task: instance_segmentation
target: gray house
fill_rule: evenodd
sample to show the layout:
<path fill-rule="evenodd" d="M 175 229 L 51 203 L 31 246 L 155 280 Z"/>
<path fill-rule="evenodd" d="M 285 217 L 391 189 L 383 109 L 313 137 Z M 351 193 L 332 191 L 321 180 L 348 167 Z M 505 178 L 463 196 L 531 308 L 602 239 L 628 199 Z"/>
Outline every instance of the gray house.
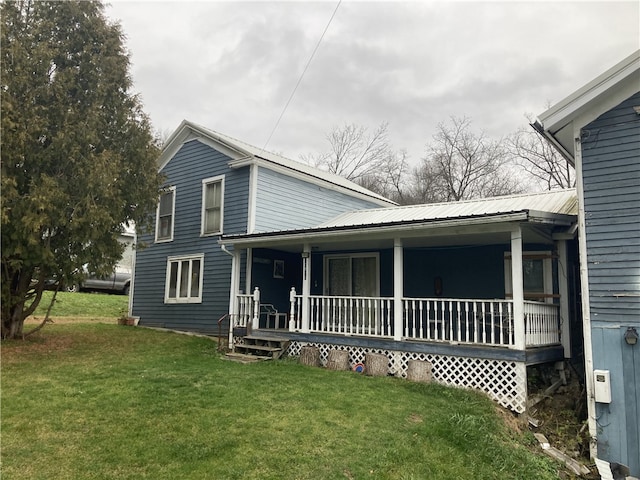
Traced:
<path fill-rule="evenodd" d="M 640 347 L 638 340 L 640 329 L 640 50 L 631 55 L 538 117 L 537 129 L 549 138 L 569 161 L 576 167 L 579 202 L 579 241 L 585 363 L 590 432 L 593 440 L 592 453 L 603 479 L 624 478 L 626 474 L 640 479 Z"/>
<path fill-rule="evenodd" d="M 217 332 L 217 321 L 228 313 L 230 297 L 251 289 L 250 281 L 253 265 L 265 266 L 264 259 L 253 259 L 251 248 L 238 253 L 217 244 L 221 235 L 258 233 L 313 226 L 348 210 L 394 205 L 391 201 L 340 177 L 262 150 L 185 120 L 168 140 L 159 159 L 159 169 L 166 177 L 166 184 L 158 205 L 155 233 L 138 238 L 148 246 L 137 251 L 135 259 L 135 273 L 132 288 L 132 315 L 139 317 L 141 325 L 213 333 Z M 298 281 L 300 273 L 288 268 L 277 271 L 274 283 L 289 285 Z M 242 264 L 242 268 L 232 270 L 232 265 Z"/>

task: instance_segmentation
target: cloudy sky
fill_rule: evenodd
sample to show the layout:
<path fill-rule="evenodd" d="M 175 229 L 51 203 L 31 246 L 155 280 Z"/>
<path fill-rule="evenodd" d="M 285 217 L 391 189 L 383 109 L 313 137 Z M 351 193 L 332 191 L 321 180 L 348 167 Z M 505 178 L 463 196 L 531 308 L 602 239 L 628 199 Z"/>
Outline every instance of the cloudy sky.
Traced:
<path fill-rule="evenodd" d="M 293 98 L 266 148 L 297 160 L 301 154 L 324 151 L 327 147 L 326 134 L 335 126 L 353 123 L 372 129 L 388 121 L 391 146 L 407 150 L 411 163 L 418 163 L 439 122 L 446 122 L 453 116 L 471 118 L 473 130 L 497 139 L 527 125 L 526 114 L 539 114 L 640 47 L 640 1 L 627 2 L 455 2 L 372 2 L 344 1 L 318 2 L 173 2 L 112 0 L 105 13 L 112 19 L 121 23 L 131 57 L 135 93 L 139 93 L 155 129 L 166 137 L 184 118 L 263 148 L 332 16 L 336 12 Z"/>

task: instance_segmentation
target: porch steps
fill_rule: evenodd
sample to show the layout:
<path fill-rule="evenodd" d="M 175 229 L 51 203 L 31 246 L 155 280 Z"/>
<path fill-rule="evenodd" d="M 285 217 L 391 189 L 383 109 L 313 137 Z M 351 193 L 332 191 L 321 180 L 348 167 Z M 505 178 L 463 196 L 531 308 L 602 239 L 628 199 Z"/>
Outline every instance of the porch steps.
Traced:
<path fill-rule="evenodd" d="M 285 351 L 291 341 L 287 338 L 262 336 L 258 335 L 248 335 L 243 337 L 244 343 L 234 345 L 234 351 L 227 355 L 231 360 L 232 357 L 241 358 L 248 361 L 248 357 L 252 357 L 258 360 L 272 360 L 280 358 Z"/>

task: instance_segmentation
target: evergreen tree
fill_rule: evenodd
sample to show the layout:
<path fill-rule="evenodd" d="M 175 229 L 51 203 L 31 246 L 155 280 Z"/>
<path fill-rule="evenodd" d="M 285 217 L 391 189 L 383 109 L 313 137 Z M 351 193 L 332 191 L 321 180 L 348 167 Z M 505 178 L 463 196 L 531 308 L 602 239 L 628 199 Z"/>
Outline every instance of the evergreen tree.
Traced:
<path fill-rule="evenodd" d="M 3 338 L 22 337 L 24 321 L 40 302 L 45 280 L 52 277 L 70 281 L 86 263 L 90 271 L 105 273 L 119 260 L 123 249 L 117 240 L 125 222 L 134 222 L 139 228 L 147 225 L 156 202 L 161 181 L 155 161 L 158 154 L 147 118 L 137 97 L 130 93 L 129 59 L 119 25 L 108 23 L 101 2 L 58 2 L 6 1 L 1 4 L 1 167 L 2 285 L 1 334 Z"/>

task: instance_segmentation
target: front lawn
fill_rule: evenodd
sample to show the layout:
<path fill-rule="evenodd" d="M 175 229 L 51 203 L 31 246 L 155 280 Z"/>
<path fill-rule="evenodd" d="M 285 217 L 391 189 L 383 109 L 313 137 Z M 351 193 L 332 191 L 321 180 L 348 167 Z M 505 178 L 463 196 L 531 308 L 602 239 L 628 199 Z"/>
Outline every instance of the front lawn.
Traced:
<path fill-rule="evenodd" d="M 291 359 L 245 365 L 222 360 L 211 340 L 113 324 L 95 323 L 52 324 L 29 340 L 2 343 L 2 474 L 5 479 L 139 479 L 533 479 L 557 479 L 556 465 L 525 447 L 531 440 L 506 429 L 494 403 L 482 395 L 470 391 L 413 383 L 397 378 L 373 378 L 350 372 L 338 372 L 303 366 Z"/>
<path fill-rule="evenodd" d="M 56 296 L 56 301 L 50 313 L 51 317 L 105 318 L 116 318 L 127 313 L 128 307 L 129 297 L 124 295 L 92 292 L 58 292 Z M 44 318 L 53 294 L 51 291 L 45 291 L 41 301 L 33 315 L 38 318 Z"/>

